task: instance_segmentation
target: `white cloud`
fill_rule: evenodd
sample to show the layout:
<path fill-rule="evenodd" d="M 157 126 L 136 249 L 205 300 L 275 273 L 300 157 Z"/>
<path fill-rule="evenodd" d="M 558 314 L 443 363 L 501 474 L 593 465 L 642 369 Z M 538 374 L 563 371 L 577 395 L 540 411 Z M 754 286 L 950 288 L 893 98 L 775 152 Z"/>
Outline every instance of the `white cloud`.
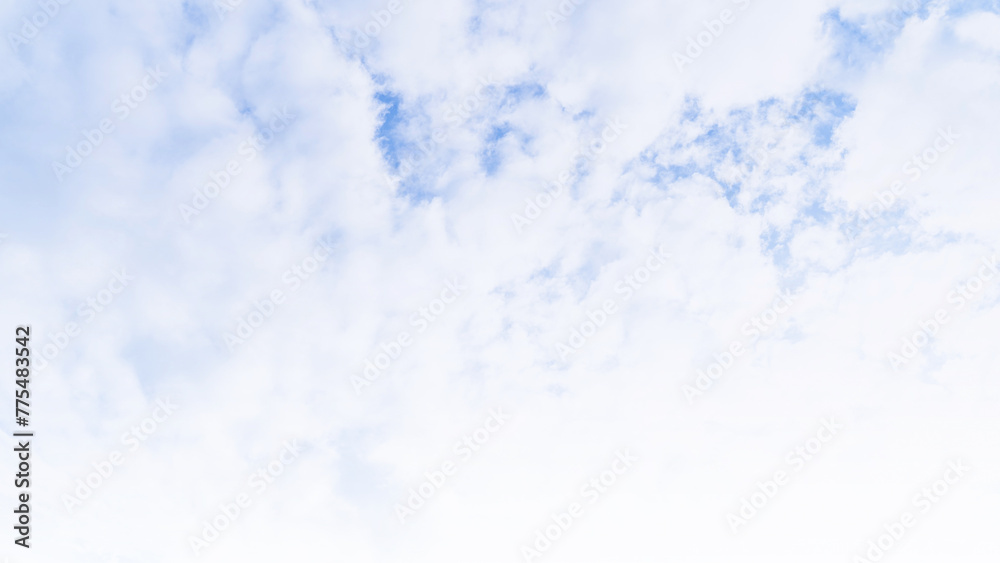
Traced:
<path fill-rule="evenodd" d="M 508 561 L 626 447 L 640 460 L 539 559 L 545 561 L 850 560 L 958 455 L 975 469 L 890 557 L 987 560 L 996 494 L 994 347 L 990 346 L 999 286 L 988 283 L 959 311 L 947 296 L 995 252 L 996 14 L 935 1 L 880 36 L 878 22 L 894 17 L 890 3 L 603 3 L 582 2 L 555 27 L 545 17 L 559 2 L 404 2 L 364 46 L 355 45 L 356 31 L 381 18 L 389 2 L 242 3 L 221 20 L 208 0 L 181 4 L 72 3 L 28 47 L 0 55 L 4 196 L 0 222 L 0 311 L 8 327 L 31 323 L 36 356 L 73 321 L 83 327 L 32 381 L 36 438 L 33 551 L 39 561 L 177 561 L 191 559 L 190 539 L 294 438 L 304 451 L 202 555 L 208 561 L 333 558 L 355 561 Z M 734 537 L 724 517 L 830 414 L 844 420 L 844 433 Z M 403 527 L 392 508 L 500 404 L 512 417 Z M 50 167 L 156 64 L 169 75 L 63 183 Z M 181 407 L 72 514 L 61 500 L 166 396 Z M 952 318 L 902 371 L 893 370 L 887 357 L 942 307 Z M 350 379 L 403 331 L 413 339 L 359 397 Z M 671 57 L 725 8 L 735 16 L 681 73 Z M 736 343 L 746 348 L 692 406 L 681 389 Z M 77 311 L 124 265 L 136 280 L 89 322 Z M 187 225 L 179 210 L 235 159 L 241 170 Z M 232 352 L 224 339 L 277 289 L 286 299 Z M 564 362 L 556 349 L 609 299 L 619 307 Z M 519 234 L 510 221 L 566 170 L 566 188 Z M 671 255 L 666 265 L 627 297 L 616 287 L 662 245 Z M 412 320 L 456 277 L 469 288 L 422 330 Z M 915 180 L 905 167 L 950 128 L 956 138 Z M 240 152 L 285 106 L 294 117 L 264 148 Z M 795 302 L 755 338 L 745 326 L 764 315 L 783 291 Z M 577 159 L 610 120 L 627 125 L 600 153 Z M 299 273 L 322 238 L 331 256 L 307 276 Z M 903 189 L 871 220 L 862 217 L 899 180 Z M 24 12 L 0 9 L 0 31 L 16 29 Z M 472 97 L 467 117 L 448 113 Z"/>

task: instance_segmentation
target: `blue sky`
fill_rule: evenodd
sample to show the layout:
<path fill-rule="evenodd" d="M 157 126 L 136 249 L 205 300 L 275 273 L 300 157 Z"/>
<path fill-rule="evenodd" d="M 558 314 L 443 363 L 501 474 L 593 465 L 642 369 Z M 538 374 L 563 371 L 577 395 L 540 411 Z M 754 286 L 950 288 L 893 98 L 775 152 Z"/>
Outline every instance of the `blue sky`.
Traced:
<path fill-rule="evenodd" d="M 103 0 L 63 4 L 50 16 L 39 3 L 9 3 L 0 9 L 0 129 L 2 314 L 6 326 L 32 325 L 38 484 L 34 486 L 35 548 L 0 550 L 9 561 L 341 560 L 361 562 L 854 561 L 930 482 L 959 457 L 974 468 L 883 560 L 995 560 L 997 352 L 989 340 L 998 319 L 996 191 L 1000 12 L 996 1 L 596 2 L 445 0 L 429 5 L 403 0 L 139 3 Z M 832 415 L 845 426 L 781 491 L 735 532 L 729 515 Z M 583 515 L 547 549 L 535 544 L 553 518 L 583 498 Z M 116 451 L 125 459 L 84 498 L 76 491 Z M 590 505 L 583 487 L 609 470 L 616 483 Z M 122 437 L 155 416 L 155 427 L 134 451 Z M 242 492 L 251 500 L 235 521 L 224 512 Z M 639 459 L 624 472 L 608 469 L 625 450 Z M 254 474 L 280 468 L 260 491 Z M 497 408 L 511 415 L 500 427 L 489 421 Z M 210 539 L 216 518 L 233 520 Z M 463 439 L 486 439 L 465 454 Z M 413 507 L 422 485 L 434 493 Z M 163 400 L 179 405 L 163 419 Z"/>

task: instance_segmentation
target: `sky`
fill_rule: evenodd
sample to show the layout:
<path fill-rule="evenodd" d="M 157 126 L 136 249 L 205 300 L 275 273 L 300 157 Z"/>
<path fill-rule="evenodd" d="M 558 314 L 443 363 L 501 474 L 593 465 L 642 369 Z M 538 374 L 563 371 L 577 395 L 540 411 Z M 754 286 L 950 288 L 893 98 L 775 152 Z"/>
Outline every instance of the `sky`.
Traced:
<path fill-rule="evenodd" d="M 178 2 L 27 0 L 0 5 L 0 317 L 14 370 L 17 327 L 30 327 L 30 549 L 16 543 L 18 425 L 13 412 L 2 418 L 6 562 L 349 561 L 353 563 L 611 563 L 994 561 L 1000 497 L 1000 346 L 1000 235 L 996 156 L 1000 150 L 1000 2 L 980 0 L 718 0 L 687 2 L 564 0 L 194 0 Z M 14 403 L 15 379 L 2 387 Z"/>

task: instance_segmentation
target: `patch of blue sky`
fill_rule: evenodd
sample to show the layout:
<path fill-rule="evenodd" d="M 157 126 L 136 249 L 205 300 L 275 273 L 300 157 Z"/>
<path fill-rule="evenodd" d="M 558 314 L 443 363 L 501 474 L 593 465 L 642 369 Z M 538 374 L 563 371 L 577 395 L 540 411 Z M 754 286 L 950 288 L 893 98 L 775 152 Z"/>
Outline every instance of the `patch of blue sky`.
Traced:
<path fill-rule="evenodd" d="M 833 40 L 834 50 L 832 58 L 844 66 L 850 68 L 858 67 L 862 68 L 875 61 L 879 53 L 887 47 L 889 42 L 866 30 L 864 22 L 847 20 L 842 18 L 839 10 L 833 10 L 824 15 L 823 20 L 824 27 Z"/>
<path fill-rule="evenodd" d="M 868 218 L 858 213 L 853 213 L 843 221 L 842 231 L 853 249 L 855 258 L 862 256 L 879 256 L 887 254 L 899 256 L 914 252 L 939 250 L 945 246 L 962 241 L 962 237 L 956 233 L 946 232 L 934 234 L 928 233 L 905 205 L 898 205 Z"/>
<path fill-rule="evenodd" d="M 711 160 L 715 163 L 721 163 L 731 156 L 735 164 L 745 171 L 752 171 L 760 165 L 757 159 L 761 150 L 773 148 L 771 142 L 766 146 L 749 146 L 744 139 L 754 138 L 753 129 L 767 123 L 777 104 L 776 100 L 764 100 L 753 108 L 744 108 L 730 113 L 724 126 L 714 126 L 704 135 L 696 140 L 704 142 L 711 150 Z M 847 95 L 828 90 L 807 91 L 789 108 L 777 107 L 788 121 L 798 123 L 813 130 L 813 146 L 824 149 L 831 147 L 834 132 L 854 110 L 857 103 Z M 799 168 L 812 168 L 810 151 L 806 148 L 790 162 L 770 162 L 771 174 L 792 174 Z M 824 173 L 837 166 L 827 166 L 812 171 L 814 175 Z M 704 174 L 714 177 L 713 170 L 708 170 Z M 732 193 L 727 193 L 727 197 L 733 202 Z M 743 182 L 737 181 L 731 185 L 739 186 Z"/>
<path fill-rule="evenodd" d="M 498 105 L 498 111 L 501 112 L 507 111 L 529 100 L 543 99 L 548 95 L 543 85 L 536 82 L 522 82 L 503 87 L 501 91 L 501 99 Z"/>
<path fill-rule="evenodd" d="M 480 163 L 488 176 L 494 176 L 502 163 L 502 153 L 499 144 L 511 131 L 511 127 L 507 124 L 494 125 L 486 137 L 483 149 L 480 154 Z"/>
<path fill-rule="evenodd" d="M 688 96 L 685 100 L 681 115 L 681 122 L 693 122 L 701 116 L 701 109 L 699 100 L 694 97 Z"/>
<path fill-rule="evenodd" d="M 736 184 L 728 185 L 720 183 L 723 188 L 724 197 L 726 198 L 731 208 L 735 208 L 738 204 L 737 198 L 740 192 L 740 185 Z"/>
<path fill-rule="evenodd" d="M 863 240 L 855 247 L 861 255 L 877 255 L 891 254 L 897 256 L 902 256 L 914 252 L 918 244 L 918 236 L 909 231 L 893 226 L 892 228 L 876 231 Z"/>
<path fill-rule="evenodd" d="M 691 162 L 679 165 L 672 164 L 663 169 L 665 173 L 667 181 L 671 183 L 681 180 L 690 178 L 697 174 L 702 173 L 704 174 L 710 172 L 703 167 Z"/>
<path fill-rule="evenodd" d="M 662 188 L 666 168 L 655 160 L 659 152 L 651 148 L 647 148 L 640 153 L 636 158 L 624 165 L 623 170 L 623 174 L 634 174 L 645 179 L 658 187 Z"/>
<path fill-rule="evenodd" d="M 887 9 L 877 14 L 851 19 L 844 19 L 839 10 L 834 8 L 823 16 L 823 25 L 834 41 L 834 50 L 833 59 L 841 63 L 844 67 L 862 69 L 874 62 L 888 49 L 899 35 L 911 17 L 927 18 L 930 0 L 903 0 L 895 3 Z"/>
<path fill-rule="evenodd" d="M 819 198 L 813 200 L 801 210 L 804 215 L 812 219 L 817 223 L 822 224 L 829 224 L 834 218 L 833 213 L 825 206 L 825 197 L 821 199 Z"/>
<path fill-rule="evenodd" d="M 548 280 L 552 279 L 556 276 L 558 269 L 558 259 L 557 259 L 547 265 L 533 272 L 529 277 L 529 281 L 539 280 L 537 279 Z"/>
<path fill-rule="evenodd" d="M 979 12 L 988 12 L 1000 14 L 1000 0 L 952 0 L 947 7 L 947 14 L 951 17 L 960 17 Z"/>
<path fill-rule="evenodd" d="M 513 104 L 517 104 L 529 99 L 540 99 L 545 97 L 547 93 L 543 85 L 536 82 L 524 82 L 507 86 L 503 91 L 505 102 L 509 102 Z"/>
<path fill-rule="evenodd" d="M 783 101 L 776 97 L 770 97 L 759 101 L 758 101 L 754 109 L 758 115 L 768 115 L 771 110 L 776 109 L 779 111 L 783 111 L 784 105 Z"/>
<path fill-rule="evenodd" d="M 184 47 L 191 47 L 196 37 L 205 33 L 209 30 L 212 24 L 209 13 L 193 2 L 185 1 L 182 7 L 183 16 L 186 24 L 185 28 Z"/>
<path fill-rule="evenodd" d="M 237 110 L 240 115 L 244 117 L 251 118 L 255 117 L 254 110 L 248 103 L 246 99 L 240 99 L 237 104 Z"/>
<path fill-rule="evenodd" d="M 470 18 L 467 27 L 467 31 L 469 35 L 475 36 L 480 34 L 482 30 L 483 26 L 483 20 L 479 15 L 475 15 Z"/>
<path fill-rule="evenodd" d="M 655 174 L 651 181 L 662 189 L 677 181 L 699 174 L 712 178 L 722 186 L 724 196 L 734 209 L 746 177 L 727 181 L 716 173 L 720 164 L 729 161 L 747 172 L 766 165 L 766 176 L 777 177 L 806 171 L 809 178 L 808 202 L 800 210 L 800 215 L 787 232 L 771 228 L 761 235 L 761 247 L 779 268 L 788 267 L 791 257 L 787 246 L 793 231 L 809 224 L 829 224 L 836 218 L 828 208 L 826 193 L 819 187 L 828 173 L 840 167 L 839 163 L 816 165 L 814 156 L 817 150 L 829 151 L 835 131 L 855 110 L 856 102 L 850 96 L 831 90 L 808 90 L 791 104 L 772 99 L 763 100 L 758 104 L 732 111 L 725 118 L 703 124 L 697 136 L 690 142 L 675 142 L 666 149 L 647 151 L 640 159 L 640 163 L 649 166 Z M 811 142 L 801 148 L 799 153 L 786 160 L 768 160 L 764 165 L 753 158 L 760 148 L 751 145 L 751 139 L 762 138 L 755 130 L 765 128 L 764 138 L 776 135 L 771 129 L 776 119 L 791 122 L 785 126 L 802 127 L 813 132 Z M 746 212 L 763 214 L 781 196 L 779 192 L 765 189 L 750 203 Z M 689 115 L 699 120 L 696 100 L 688 102 Z M 669 154 L 688 155 L 680 159 L 670 159 Z"/>
<path fill-rule="evenodd" d="M 437 158 L 421 149 L 421 145 L 435 150 L 435 143 L 426 138 L 422 139 L 413 138 L 414 131 L 419 133 L 427 128 L 413 127 L 413 122 L 427 117 L 414 110 L 408 109 L 400 95 L 384 86 L 384 77 L 373 75 L 377 83 L 383 84 L 383 88 L 375 94 L 375 101 L 381 105 L 380 120 L 375 132 L 375 138 L 385 161 L 390 169 L 401 176 L 400 195 L 419 200 L 424 200 L 434 196 L 437 190 L 432 188 L 434 176 L 428 168 Z M 479 155 L 481 164 L 488 175 L 495 175 L 503 163 L 502 145 L 512 133 L 516 135 L 519 146 L 524 151 L 529 151 L 531 140 L 530 136 L 512 131 L 507 123 L 491 126 L 483 140 L 483 147 Z M 533 82 L 525 82 L 504 88 L 500 109 L 505 105 L 512 106 L 528 100 L 546 97 L 545 87 Z M 495 118 L 494 114 L 484 116 L 491 120 Z"/>
<path fill-rule="evenodd" d="M 722 130 L 719 124 L 711 124 L 706 130 L 693 140 L 693 144 L 705 144 L 717 148 L 727 148 L 734 145 L 733 139 L 727 135 L 723 135 Z"/>
<path fill-rule="evenodd" d="M 601 267 L 609 261 L 600 259 L 596 256 L 593 256 L 582 265 L 569 275 L 567 281 L 577 299 L 583 301 L 590 294 L 594 284 L 601 272 Z"/>
<path fill-rule="evenodd" d="M 528 278 L 528 282 L 541 282 L 542 292 L 538 297 L 545 303 L 552 304 L 562 299 L 563 295 L 559 285 L 545 283 L 556 279 L 560 277 L 562 271 L 561 264 L 564 257 L 557 256 L 548 264 L 531 272 Z M 513 295 L 518 293 L 514 290 Z"/>
<path fill-rule="evenodd" d="M 588 110 L 583 110 L 577 113 L 572 116 L 573 121 L 578 122 L 585 122 L 593 119 L 596 115 L 596 111 L 590 109 L 586 109 Z"/>
<path fill-rule="evenodd" d="M 752 213 L 764 213 L 770 205 L 775 199 L 774 194 L 770 193 L 762 193 L 751 201 L 748 210 Z"/>
<path fill-rule="evenodd" d="M 833 135 L 837 127 L 855 111 L 857 102 L 848 95 L 830 90 L 816 90 L 808 92 L 798 101 L 794 115 L 800 120 L 804 120 L 812 124 L 813 134 L 813 140 L 816 145 L 826 148 L 831 145 Z"/>
<path fill-rule="evenodd" d="M 405 109 L 401 95 L 388 89 L 382 89 L 375 94 L 375 100 L 382 105 L 379 124 L 375 132 L 375 137 L 383 157 L 389 168 L 401 177 L 397 194 L 417 202 L 430 200 L 437 195 L 436 182 L 438 175 L 434 169 L 436 144 L 429 138 L 415 139 L 411 138 L 410 125 L 416 114 Z M 422 131 L 429 135 L 427 129 L 423 127 Z"/>
<path fill-rule="evenodd" d="M 562 266 L 563 257 L 555 260 L 547 266 L 532 273 L 530 280 L 550 280 L 561 277 L 567 286 L 572 290 L 574 298 L 578 301 L 586 300 L 599 276 L 603 268 L 622 259 L 620 251 L 612 244 L 604 242 L 598 242 L 587 248 L 585 260 L 572 271 L 565 271 Z M 560 294 L 554 290 L 546 298 L 546 302 L 554 302 L 560 298 Z M 607 288 L 600 288 L 602 291 Z"/>
<path fill-rule="evenodd" d="M 437 186 L 437 181 L 438 175 L 430 170 L 422 169 L 415 173 L 401 178 L 398 188 L 397 195 L 407 199 L 415 203 L 426 202 L 430 201 L 440 195 Z"/>
<path fill-rule="evenodd" d="M 652 167 L 655 172 L 650 181 L 659 188 L 664 190 L 669 188 L 670 184 L 693 177 L 697 174 L 714 178 L 713 166 L 697 163 L 692 158 L 683 162 L 664 164 L 657 162 L 653 162 L 647 163 Z"/>
<path fill-rule="evenodd" d="M 480 154 L 481 165 L 488 176 L 494 176 L 504 161 L 504 147 L 508 150 L 514 145 L 521 154 L 531 157 L 537 156 L 537 151 L 533 147 L 532 143 L 535 138 L 523 130 L 513 128 L 507 123 L 492 125 L 484 141 L 484 147 Z"/>
<path fill-rule="evenodd" d="M 401 161 L 401 152 L 405 144 L 401 134 L 403 122 L 403 116 L 400 108 L 402 101 L 401 96 L 388 90 L 383 90 L 375 93 L 375 99 L 384 106 L 380 114 L 381 122 L 376 130 L 375 137 L 386 161 L 394 171 L 398 169 Z"/>
<path fill-rule="evenodd" d="M 591 246 L 587 251 L 588 256 L 584 262 L 572 271 L 567 271 L 563 266 L 565 256 L 558 257 L 548 264 L 532 272 L 529 277 L 529 281 L 534 282 L 541 281 L 545 282 L 557 279 L 562 279 L 568 287 L 572 289 L 574 297 L 578 301 L 586 298 L 601 272 L 602 267 L 618 259 L 610 245 L 598 243 Z M 542 297 L 545 302 L 553 303 L 562 298 L 562 294 L 557 287 L 545 284 L 549 288 Z"/>
<path fill-rule="evenodd" d="M 790 262 L 790 253 L 788 246 L 791 237 L 789 232 L 780 230 L 772 226 L 762 232 L 760 236 L 761 246 L 764 255 L 770 256 L 774 264 L 780 268 L 787 268 Z"/>

